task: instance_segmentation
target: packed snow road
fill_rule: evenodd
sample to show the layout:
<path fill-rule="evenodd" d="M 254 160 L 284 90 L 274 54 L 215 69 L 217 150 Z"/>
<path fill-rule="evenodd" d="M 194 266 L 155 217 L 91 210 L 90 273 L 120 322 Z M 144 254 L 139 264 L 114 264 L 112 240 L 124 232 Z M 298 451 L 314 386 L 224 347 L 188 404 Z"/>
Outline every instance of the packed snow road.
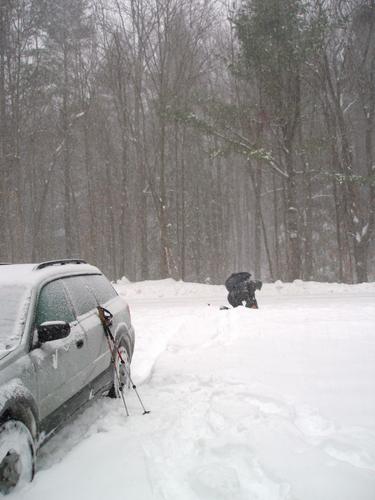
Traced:
<path fill-rule="evenodd" d="M 219 306 L 226 303 L 224 287 L 165 281 L 117 285 L 118 289 L 129 301 L 137 337 L 133 366 L 133 376 L 150 415 L 144 416 L 133 391 L 126 396 L 131 414 L 127 419 L 120 401 L 105 399 L 96 402 L 41 449 L 35 481 L 9 496 L 18 500 L 101 500 L 106 499 L 149 500 L 375 500 L 375 284 L 350 286 L 304 283 L 266 285 L 258 295 L 260 310 L 240 308 L 220 312 Z"/>

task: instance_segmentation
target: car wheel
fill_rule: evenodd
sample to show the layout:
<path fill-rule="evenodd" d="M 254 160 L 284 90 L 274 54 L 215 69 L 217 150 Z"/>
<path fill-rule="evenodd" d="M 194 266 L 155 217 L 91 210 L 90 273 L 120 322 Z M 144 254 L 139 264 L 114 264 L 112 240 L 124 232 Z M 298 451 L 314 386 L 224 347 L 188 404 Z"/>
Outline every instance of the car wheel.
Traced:
<path fill-rule="evenodd" d="M 121 397 L 121 391 L 131 388 L 130 360 L 126 346 L 125 341 L 120 340 L 117 350 L 115 354 L 115 359 L 113 373 L 113 384 L 108 394 L 109 397 L 113 398 L 117 398 Z M 124 360 L 125 364 L 122 362 Z"/>
<path fill-rule="evenodd" d="M 29 430 L 22 422 L 14 420 L 9 420 L 0 425 L 0 493 L 7 494 L 12 491 L 15 487 L 21 483 L 31 481 L 34 475 L 35 459 L 35 448 L 33 439 Z"/>

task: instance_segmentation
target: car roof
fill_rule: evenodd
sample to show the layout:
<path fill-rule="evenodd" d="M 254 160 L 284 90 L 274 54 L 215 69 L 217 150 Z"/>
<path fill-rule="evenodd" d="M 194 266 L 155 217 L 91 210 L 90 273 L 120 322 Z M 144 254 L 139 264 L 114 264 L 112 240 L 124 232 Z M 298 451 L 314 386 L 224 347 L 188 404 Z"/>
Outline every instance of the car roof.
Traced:
<path fill-rule="evenodd" d="M 60 261 L 52 261 L 43 263 L 23 264 L 0 264 L 0 285 L 4 284 L 11 285 L 26 285 L 32 287 L 37 285 L 50 279 L 56 278 L 68 275 L 81 274 L 102 274 L 100 270 L 94 266 L 88 264 L 83 261 L 77 261 L 62 260 Z"/>

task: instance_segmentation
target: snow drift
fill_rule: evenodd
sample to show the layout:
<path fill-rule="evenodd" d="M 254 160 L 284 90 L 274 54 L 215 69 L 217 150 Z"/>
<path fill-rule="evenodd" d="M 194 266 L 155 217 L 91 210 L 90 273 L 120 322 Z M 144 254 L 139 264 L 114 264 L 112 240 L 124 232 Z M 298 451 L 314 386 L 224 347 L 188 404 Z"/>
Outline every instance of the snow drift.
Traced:
<path fill-rule="evenodd" d="M 19 500 L 101 499 L 106 498 L 134 500 L 374 500 L 375 493 L 375 284 L 345 285 L 297 282 L 267 285 L 257 294 L 260 310 L 240 308 L 220 312 L 219 306 L 226 303 L 226 291 L 223 287 L 162 280 L 155 282 L 132 283 L 118 282 L 117 287 L 130 303 L 136 334 L 136 349 L 133 361 L 133 375 L 146 405 L 153 412 L 143 417 L 134 393 L 126 394 L 132 417 L 126 418 L 120 401 L 103 400 L 97 401 L 42 449 L 34 482 L 10 496 Z"/>

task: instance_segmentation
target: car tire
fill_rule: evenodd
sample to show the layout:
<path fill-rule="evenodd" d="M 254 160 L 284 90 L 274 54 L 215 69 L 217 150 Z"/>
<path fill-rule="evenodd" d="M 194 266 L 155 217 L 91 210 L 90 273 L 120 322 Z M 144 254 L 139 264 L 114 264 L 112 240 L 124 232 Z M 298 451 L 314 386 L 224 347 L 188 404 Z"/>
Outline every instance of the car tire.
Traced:
<path fill-rule="evenodd" d="M 115 354 L 115 360 L 113 370 L 113 383 L 111 388 L 108 394 L 109 397 L 114 398 L 121 398 L 121 392 L 131 388 L 130 359 L 125 341 L 122 338 L 119 342 L 118 347 Z M 125 363 L 123 365 L 122 359 Z"/>
<path fill-rule="evenodd" d="M 17 420 L 9 420 L 0 424 L 0 493 L 5 494 L 9 493 L 22 483 L 29 482 L 33 479 L 35 468 L 35 446 L 34 441 L 30 432 L 26 425 Z"/>

